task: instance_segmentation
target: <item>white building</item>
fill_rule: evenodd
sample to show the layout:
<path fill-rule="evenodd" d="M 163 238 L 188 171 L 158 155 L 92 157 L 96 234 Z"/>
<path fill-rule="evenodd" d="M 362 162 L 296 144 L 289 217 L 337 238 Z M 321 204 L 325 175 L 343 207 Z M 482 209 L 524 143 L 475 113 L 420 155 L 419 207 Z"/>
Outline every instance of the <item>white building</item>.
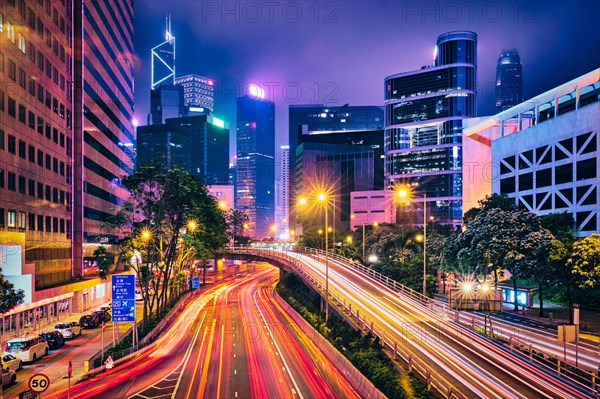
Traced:
<path fill-rule="evenodd" d="M 275 186 L 276 203 L 275 212 L 275 222 L 278 228 L 277 234 L 277 238 L 287 240 L 289 237 L 289 180 L 289 145 L 285 145 L 281 147 L 280 179 Z"/>
<path fill-rule="evenodd" d="M 214 185 L 210 186 L 207 186 L 210 195 L 211 195 L 218 201 L 220 209 L 227 210 L 234 208 L 234 204 L 235 192 L 233 185 Z"/>
<path fill-rule="evenodd" d="M 516 204 L 538 214 L 565 212 L 573 215 L 576 233 L 581 236 L 600 231 L 600 164 L 599 160 L 600 108 L 600 68 L 582 76 L 491 117 L 470 121 L 463 134 L 463 213 L 477 205 L 477 201 L 492 193 L 499 193 L 515 199 Z"/>
<path fill-rule="evenodd" d="M 394 191 L 388 190 L 376 190 L 374 191 L 361 191 L 351 192 L 351 213 L 350 228 L 353 230 L 364 225 L 372 225 L 375 223 L 396 223 L 396 208 L 394 198 Z"/>

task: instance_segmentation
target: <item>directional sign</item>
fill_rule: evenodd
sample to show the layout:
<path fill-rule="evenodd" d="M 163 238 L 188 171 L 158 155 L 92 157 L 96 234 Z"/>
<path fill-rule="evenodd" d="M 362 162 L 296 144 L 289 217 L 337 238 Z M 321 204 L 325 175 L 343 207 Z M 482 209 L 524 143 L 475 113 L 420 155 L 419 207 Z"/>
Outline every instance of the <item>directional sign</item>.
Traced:
<path fill-rule="evenodd" d="M 50 382 L 49 377 L 43 374 L 35 374 L 30 377 L 28 385 L 30 390 L 37 393 L 41 393 L 45 391 L 49 388 Z"/>
<path fill-rule="evenodd" d="M 135 275 L 131 274 L 127 274 L 123 275 L 112 275 L 112 322 L 135 322 L 136 318 L 135 297 Z"/>
<path fill-rule="evenodd" d="M 199 277 L 193 277 L 192 280 L 192 286 L 191 284 L 192 289 L 196 289 L 199 288 L 200 284 L 199 279 L 200 281 Z"/>

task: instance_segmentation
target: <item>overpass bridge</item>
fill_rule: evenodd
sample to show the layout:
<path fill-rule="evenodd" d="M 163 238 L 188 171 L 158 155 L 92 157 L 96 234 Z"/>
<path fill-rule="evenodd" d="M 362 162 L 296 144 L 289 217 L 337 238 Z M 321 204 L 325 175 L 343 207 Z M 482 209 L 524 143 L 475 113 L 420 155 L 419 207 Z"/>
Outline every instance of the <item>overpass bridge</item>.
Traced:
<path fill-rule="evenodd" d="M 564 370 L 553 370 L 533 362 L 527 357 L 476 333 L 460 323 L 461 312 L 449 308 L 445 303 L 433 300 L 378 273 L 367 267 L 335 254 L 329 254 L 326 261 L 324 251 L 308 248 L 297 248 L 293 250 L 274 248 L 239 247 L 229 249 L 220 255 L 227 259 L 268 262 L 287 272 L 296 273 L 321 296 L 325 298 L 326 275 L 329 279 L 327 302 L 356 326 L 377 336 L 391 357 L 401 360 L 408 369 L 415 372 L 441 397 L 452 398 L 596 398 L 598 393 L 595 377 L 589 382 L 566 375 Z"/>

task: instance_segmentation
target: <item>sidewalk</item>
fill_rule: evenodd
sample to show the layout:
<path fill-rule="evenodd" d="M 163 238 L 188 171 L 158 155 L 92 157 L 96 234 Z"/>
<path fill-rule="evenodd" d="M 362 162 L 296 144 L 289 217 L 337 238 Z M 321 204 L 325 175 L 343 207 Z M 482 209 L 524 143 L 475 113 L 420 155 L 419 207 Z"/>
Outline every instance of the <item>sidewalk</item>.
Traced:
<path fill-rule="evenodd" d="M 23 370 L 17 372 L 17 384 L 3 389 L 4 398 L 17 398 L 20 392 L 26 391 L 29 378 L 34 374 L 39 373 L 47 375 L 50 380 L 50 386 L 44 395 L 67 388 L 68 384 L 67 373 L 69 360 L 72 364 L 72 371 L 71 386 L 85 375 L 84 368 L 84 362 L 92 357 L 102 349 L 102 341 L 101 326 L 96 329 L 83 329 L 81 336 L 67 341 L 64 346 L 56 350 L 51 350 L 49 355 L 32 364 L 25 364 Z M 90 313 L 98 307 L 82 313 L 74 313 L 57 321 L 52 322 L 34 330 L 28 330 L 29 334 L 37 334 L 45 329 L 52 330 L 55 324 L 63 322 L 78 321 L 82 315 Z M 113 344 L 113 321 L 106 323 L 104 335 L 104 349 Z M 115 328 L 115 340 L 127 333 L 132 327 L 132 323 L 118 323 L 118 329 Z M 141 322 L 143 302 L 138 301 L 136 308 L 136 319 Z"/>

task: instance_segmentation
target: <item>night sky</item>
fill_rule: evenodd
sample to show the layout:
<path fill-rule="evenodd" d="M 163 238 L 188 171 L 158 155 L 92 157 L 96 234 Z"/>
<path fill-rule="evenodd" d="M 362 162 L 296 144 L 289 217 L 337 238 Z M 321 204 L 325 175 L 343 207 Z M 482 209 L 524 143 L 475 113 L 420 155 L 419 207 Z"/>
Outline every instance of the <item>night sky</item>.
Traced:
<path fill-rule="evenodd" d="M 135 79 L 135 115 L 144 125 L 149 108 L 150 72 L 150 49 L 164 40 L 166 11 L 172 14 L 172 33 L 176 38 L 176 75 L 195 73 L 216 79 L 215 114 L 227 120 L 235 143 L 235 98 L 249 82 L 271 85 L 266 92 L 276 103 L 276 146 L 287 143 L 288 127 L 288 104 L 324 103 L 330 105 L 381 105 L 383 101 L 383 80 L 385 76 L 416 69 L 432 63 L 433 49 L 438 35 L 451 30 L 472 30 L 478 34 L 478 116 L 494 113 L 494 83 L 496 62 L 503 48 L 517 48 L 523 67 L 525 99 L 532 97 L 600 66 L 600 2 L 591 0 L 573 1 L 528 0 L 524 1 L 352 1 L 250 1 L 244 2 L 135 0 L 135 48 L 138 58 Z"/>

